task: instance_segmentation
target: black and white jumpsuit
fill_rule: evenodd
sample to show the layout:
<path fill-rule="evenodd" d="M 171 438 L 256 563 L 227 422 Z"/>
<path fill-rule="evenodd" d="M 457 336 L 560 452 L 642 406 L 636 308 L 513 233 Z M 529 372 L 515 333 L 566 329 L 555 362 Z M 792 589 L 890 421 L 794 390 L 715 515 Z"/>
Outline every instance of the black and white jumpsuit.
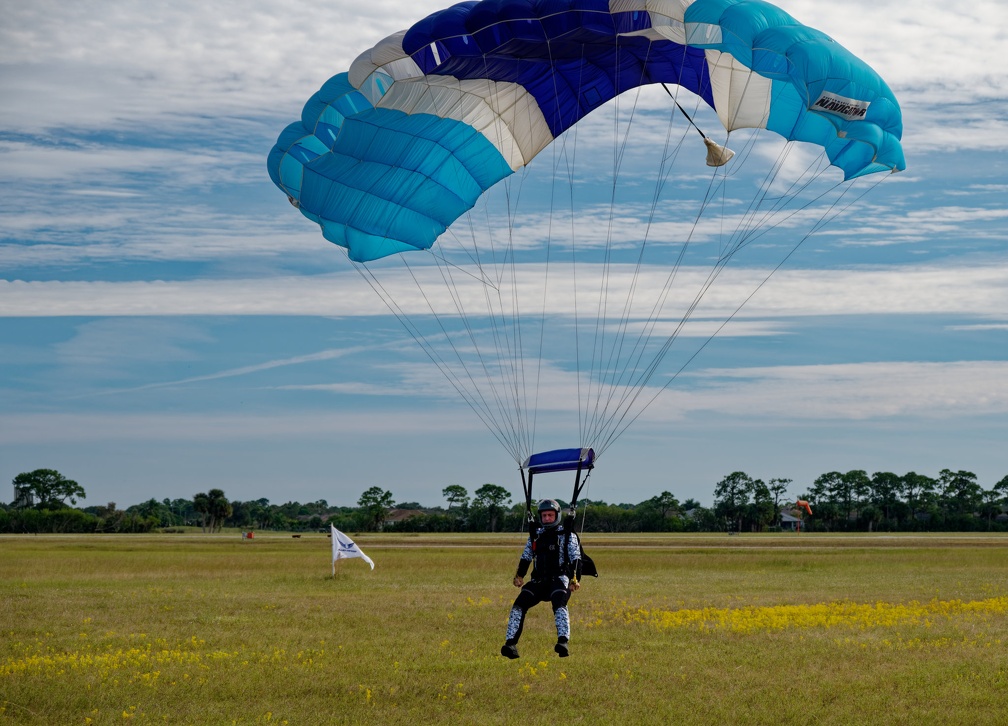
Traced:
<path fill-rule="evenodd" d="M 553 609 L 559 642 L 567 642 L 570 635 L 570 622 L 567 604 L 570 594 L 568 587 L 571 575 L 578 577 L 582 558 L 577 534 L 567 530 L 561 524 L 554 527 L 540 527 L 529 538 L 519 561 L 516 576 L 524 578 L 530 566 L 534 564 L 531 581 L 525 584 L 516 598 L 509 615 L 506 634 L 506 644 L 513 645 L 517 643 L 521 635 L 527 611 L 540 602 L 550 601 Z"/>

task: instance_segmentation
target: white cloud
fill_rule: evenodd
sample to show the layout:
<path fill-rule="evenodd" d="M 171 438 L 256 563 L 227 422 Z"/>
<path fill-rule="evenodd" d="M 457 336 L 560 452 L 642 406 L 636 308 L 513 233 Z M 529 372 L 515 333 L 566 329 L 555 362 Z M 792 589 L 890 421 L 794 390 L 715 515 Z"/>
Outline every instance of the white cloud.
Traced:
<path fill-rule="evenodd" d="M 219 380 L 244 376 L 286 367 L 337 359 L 367 351 L 372 352 L 386 346 L 358 347 L 330 349 L 308 354 L 237 367 L 202 375 L 141 385 L 128 388 L 103 390 L 99 395 L 112 395 L 160 388 L 179 387 L 202 382 Z M 284 385 L 275 387 L 280 390 L 337 390 L 328 386 L 308 386 Z"/>
<path fill-rule="evenodd" d="M 1008 361 L 971 361 L 943 363 L 899 362 L 711 370 L 686 374 L 687 379 L 699 381 L 701 387 L 690 390 L 670 389 L 659 407 L 653 407 L 644 415 L 651 419 L 673 410 L 677 417 L 705 411 L 736 417 L 759 419 L 861 420 L 913 416 L 933 418 L 1008 414 L 1008 389 L 1002 384 L 1008 372 Z"/>
<path fill-rule="evenodd" d="M 185 345 L 194 342 L 205 342 L 210 340 L 204 331 L 176 319 L 141 319 L 102 319 L 84 322 L 76 328 L 74 336 L 54 346 L 55 360 L 62 365 L 78 368 L 97 367 L 105 374 L 122 366 L 148 362 L 172 362 L 193 360 L 195 356 Z"/>
<path fill-rule="evenodd" d="M 8 317 L 67 316 L 229 315 L 310 315 L 346 317 L 388 315 L 386 308 L 356 272 L 306 277 L 135 282 L 42 282 L 0 281 L 0 306 Z M 1000 318 L 1008 308 L 1008 264 L 984 266 L 928 266 L 849 270 L 779 270 L 744 309 L 744 317 L 879 314 L 958 314 Z M 456 305 L 435 269 L 420 267 L 409 274 L 397 269 L 382 277 L 386 287 L 411 315 L 428 314 L 430 305 L 446 315 L 456 314 Z M 697 318 L 726 318 L 767 276 L 768 270 L 728 268 L 705 296 Z M 550 294 L 546 301 L 550 314 L 574 314 L 573 278 L 557 263 L 552 266 Z M 534 301 L 542 299 L 541 283 L 544 268 L 540 264 L 517 267 L 517 298 L 529 301 L 522 311 L 534 317 L 541 312 Z M 708 269 L 686 268 L 678 274 L 673 301 L 665 310 L 674 311 L 691 302 L 706 278 Z M 647 270 L 637 278 L 635 298 L 643 315 L 669 278 L 667 269 Z M 487 310 L 483 287 L 471 277 L 456 275 L 456 293 L 466 300 L 467 311 Z M 608 294 L 615 311 L 634 282 L 631 267 L 618 267 L 610 270 Z M 586 265 L 578 267 L 578 287 L 582 305 L 589 305 L 599 289 L 598 267 Z M 426 299 L 417 294 L 414 277 L 425 287 Z"/>
<path fill-rule="evenodd" d="M 180 462 L 206 454 L 205 442 L 250 442 L 280 459 L 309 440 L 325 454 L 319 469 L 330 472 L 332 449 L 356 434 L 449 433 L 438 440 L 456 441 L 480 426 L 434 365 L 409 365 L 424 356 L 398 328 L 374 293 L 313 225 L 290 208 L 265 176 L 264 157 L 271 143 L 317 88 L 377 40 L 450 3 L 443 0 L 343 2 L 308 7 L 293 0 L 170 3 L 40 0 L 6 4 L 0 31 L 0 273 L 27 281 L 0 280 L 0 321 L 12 337 L 0 343 L 6 376 L 0 425 L 11 451 L 48 449 L 63 457 L 76 443 L 107 442 L 116 453 L 146 441 L 164 458 L 162 441 L 192 442 L 172 449 Z M 866 421 L 951 430 L 979 413 L 993 442 L 1004 438 L 1005 374 L 1003 335 L 1008 319 L 1008 262 L 980 256 L 1004 248 L 1003 153 L 1008 147 L 1008 68 L 998 61 L 1006 44 L 1003 0 L 982 0 L 965 7 L 944 2 L 776 0 L 800 21 L 824 30 L 867 61 L 890 83 L 903 107 L 909 172 L 892 177 L 849 218 L 813 238 L 832 264 L 953 253 L 943 264 L 778 272 L 718 337 L 745 337 L 751 350 L 802 327 L 793 318 L 838 315 L 920 315 L 948 338 L 988 342 L 980 362 L 898 363 L 713 370 L 687 369 L 633 427 L 663 442 L 677 424 L 715 421 L 719 432 L 772 423 L 864 433 Z M 620 118 L 602 112 L 578 125 L 575 229 L 587 261 L 609 242 L 619 252 L 639 242 L 657 171 L 640 163 L 664 148 L 670 104 L 659 87 L 620 100 Z M 345 316 L 331 325 L 342 334 L 367 322 L 369 343 L 388 331 L 389 356 L 327 340 L 308 354 L 265 353 L 270 360 L 250 364 L 241 353 L 212 338 L 217 333 L 247 336 L 248 320 L 219 328 L 186 316 Z M 681 334 L 694 348 L 766 277 L 767 270 L 733 265 L 768 256 L 765 244 L 787 248 L 813 216 L 804 212 L 752 246 L 753 257 L 733 261 Z M 718 203 L 720 218 L 692 227 L 663 200 L 648 235 L 657 253 L 667 256 L 692 229 L 693 252 L 708 257 L 757 187 L 738 175 Z M 579 394 L 561 339 L 554 349 L 522 361 L 539 379 L 539 437 L 568 439 Z M 455 307 L 434 268 L 413 267 L 429 294 L 424 301 L 400 266 L 375 263 L 397 298 L 419 317 L 429 304 L 451 316 Z M 672 137 L 687 132 L 668 194 L 676 200 L 709 180 L 697 135 L 676 116 Z M 381 408 L 399 398 L 404 410 L 382 411 L 373 405 L 319 412 L 291 408 L 297 389 L 346 396 L 381 396 Z M 707 270 L 686 266 L 655 334 L 669 335 Z M 523 209 L 513 235 L 520 259 L 531 259 L 547 235 L 549 216 Z M 515 266 L 523 315 L 542 315 L 541 266 Z M 650 267 L 640 278 L 629 329 L 635 333 L 668 274 Z M 545 297 L 546 315 L 567 336 L 574 298 L 569 282 Z M 620 167 L 620 201 L 611 222 L 607 203 L 614 156 L 632 110 L 635 124 Z M 596 267 L 579 265 L 579 313 L 594 318 L 599 286 Z M 634 277 L 618 263 L 610 277 L 610 313 L 618 314 Z M 455 281 L 468 309 L 485 310 L 487 289 L 460 274 Z M 562 282 L 564 242 L 554 218 L 553 282 Z M 816 341 L 796 334 L 802 361 L 824 359 Z M 127 457 L 110 456 L 98 479 L 121 478 Z M 230 397 L 235 389 L 277 409 L 263 414 Z M 718 448 L 743 452 L 753 441 L 728 432 Z M 383 454 L 361 448 L 341 455 L 368 464 Z M 130 413 L 86 412 L 105 405 L 154 408 Z M 523 191 L 522 203 L 545 198 L 534 182 Z M 910 444 L 913 451 L 949 443 L 932 438 Z M 480 318 L 473 336 L 482 343 L 491 327 Z M 697 122 L 714 127 L 713 114 L 700 108 Z M 166 475 L 178 479 L 177 462 L 162 461 Z M 850 358 L 863 360 L 866 349 L 854 340 Z M 732 145 L 744 152 L 745 135 L 733 134 Z M 224 383 L 245 377 L 254 387 Z M 790 159 L 800 169 L 805 149 Z M 342 272 L 301 276 L 301 270 Z M 458 353 L 473 356 L 471 340 Z"/>
<path fill-rule="evenodd" d="M 51 445 L 94 441 L 182 441 L 197 442 L 260 440 L 266 442 L 295 439 L 304 441 L 333 440 L 343 435 L 410 435 L 421 427 L 436 428 L 445 432 L 471 431 L 474 422 L 468 410 L 459 409 L 452 411 L 424 411 L 400 410 L 388 412 L 338 411 L 323 413 L 312 411 L 290 411 L 265 415 L 208 413 L 182 414 L 159 412 L 119 413 L 48 413 L 0 414 L 0 429 L 5 430 L 4 445 L 47 443 Z"/>
<path fill-rule="evenodd" d="M 915 103 L 918 96 L 925 103 L 954 100 L 971 102 L 981 98 L 1005 98 L 1008 94 L 1008 76 L 1004 64 L 997 62 L 1005 45 L 1005 9 L 1002 0 L 981 0 L 967 4 L 953 4 L 936 0 L 907 3 L 896 0 L 860 0 L 842 3 L 824 3 L 817 0 L 778 0 L 777 4 L 789 12 L 799 21 L 822 30 L 867 62 L 883 76 L 900 97 L 900 90 L 908 90 L 901 101 Z"/>
<path fill-rule="evenodd" d="M 242 3 L 184 1 L 153 5 L 135 0 L 115 3 L 94 0 L 68 4 L 51 0 L 5 6 L 5 20 L 0 37 L 0 62 L 5 68 L 0 86 L 6 102 L 0 111 L 0 126 L 18 129 L 72 125 L 99 128 L 115 125 L 133 125 L 166 112 L 179 116 L 245 115 L 251 111 L 271 113 L 287 105 L 296 113 L 305 98 L 333 74 L 347 68 L 356 55 L 374 42 L 444 5 L 426 0 L 412 2 L 326 3 L 309 6 L 288 0 Z"/>
<path fill-rule="evenodd" d="M 938 418 L 1008 415 L 1008 390 L 1001 384 L 1008 373 L 1008 361 L 978 361 L 945 363 L 879 363 L 739 369 L 709 369 L 692 373 L 661 395 L 658 405 L 651 406 L 634 427 L 639 432 L 697 416 L 726 416 L 737 424 L 750 419 L 767 425 L 784 421 L 831 422 Z M 34 413 L 0 414 L 6 445 L 44 441 L 54 444 L 88 441 L 218 441 L 299 439 L 311 441 L 353 434 L 409 435 L 420 428 L 444 433 L 470 431 L 475 420 L 464 406 L 432 408 L 367 411 L 356 408 L 329 412 L 303 411 L 274 412 L 267 415 L 206 413 L 186 414 L 144 412 L 134 413 Z M 546 389 L 547 400 L 541 401 L 541 425 L 552 412 L 571 411 L 577 400 Z M 343 393 L 375 393 L 368 383 L 334 385 L 333 390 Z"/>
<path fill-rule="evenodd" d="M 438 0 L 380 0 L 368 3 L 338 2 L 308 6 L 289 0 L 241 3 L 183 1 L 166 4 L 93 0 L 70 4 L 50 0 L 6 6 L 0 37 L 0 93 L 7 101 L 0 110 L 0 127 L 22 130 L 68 126 L 99 128 L 135 126 L 157 116 L 162 124 L 172 125 L 167 113 L 177 117 L 242 116 L 285 109 L 296 114 L 305 99 L 330 76 L 347 68 L 355 57 L 383 37 L 451 4 Z M 886 78 L 907 108 L 1008 98 L 1008 71 L 996 60 L 1004 48 L 1004 8 L 1000 0 L 982 0 L 962 6 L 931 0 L 911 3 L 858 0 L 835 5 L 811 0 L 778 0 L 778 4 L 804 23 L 823 30 L 863 58 Z"/>

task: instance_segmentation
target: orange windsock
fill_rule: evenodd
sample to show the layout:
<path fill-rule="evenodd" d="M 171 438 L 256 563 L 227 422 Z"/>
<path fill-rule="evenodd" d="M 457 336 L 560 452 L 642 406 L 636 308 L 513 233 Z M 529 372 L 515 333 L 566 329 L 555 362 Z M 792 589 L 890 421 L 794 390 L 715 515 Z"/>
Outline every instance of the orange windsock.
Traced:
<path fill-rule="evenodd" d="M 808 501 L 804 500 L 797 500 L 795 504 L 795 508 L 801 509 L 808 513 L 811 517 L 812 511 Z"/>

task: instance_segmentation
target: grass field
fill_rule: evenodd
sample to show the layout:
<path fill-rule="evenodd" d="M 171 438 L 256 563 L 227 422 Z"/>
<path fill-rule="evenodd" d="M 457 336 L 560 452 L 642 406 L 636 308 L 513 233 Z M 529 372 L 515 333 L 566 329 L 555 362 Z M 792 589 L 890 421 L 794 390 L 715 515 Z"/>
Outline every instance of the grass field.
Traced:
<path fill-rule="evenodd" d="M 523 535 L 359 535 L 355 540 L 378 565 L 372 573 L 362 560 L 342 561 L 336 578 L 331 575 L 329 540 L 323 535 L 260 535 L 248 542 L 233 533 L 141 536 L 2 536 L 0 549 L 0 722 L 45 724 L 164 723 L 257 724 L 476 723 L 803 724 L 807 723 L 1008 724 L 1008 539 L 1004 536 L 766 535 L 585 535 L 585 545 L 602 572 L 571 598 L 571 658 L 555 657 L 552 615 L 546 603 L 529 612 L 518 661 L 499 656 L 507 612 L 516 592 L 511 583 Z"/>

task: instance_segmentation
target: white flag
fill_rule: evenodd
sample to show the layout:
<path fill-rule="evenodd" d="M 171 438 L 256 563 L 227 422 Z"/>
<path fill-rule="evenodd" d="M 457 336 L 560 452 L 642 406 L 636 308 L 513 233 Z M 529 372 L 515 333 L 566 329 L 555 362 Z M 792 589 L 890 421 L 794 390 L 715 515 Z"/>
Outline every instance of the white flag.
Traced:
<path fill-rule="evenodd" d="M 330 524 L 331 529 L 332 545 L 333 573 L 335 575 L 336 560 L 350 558 L 361 558 L 370 565 L 371 569 L 374 570 L 374 562 L 366 555 L 362 551 L 353 540 Z"/>

